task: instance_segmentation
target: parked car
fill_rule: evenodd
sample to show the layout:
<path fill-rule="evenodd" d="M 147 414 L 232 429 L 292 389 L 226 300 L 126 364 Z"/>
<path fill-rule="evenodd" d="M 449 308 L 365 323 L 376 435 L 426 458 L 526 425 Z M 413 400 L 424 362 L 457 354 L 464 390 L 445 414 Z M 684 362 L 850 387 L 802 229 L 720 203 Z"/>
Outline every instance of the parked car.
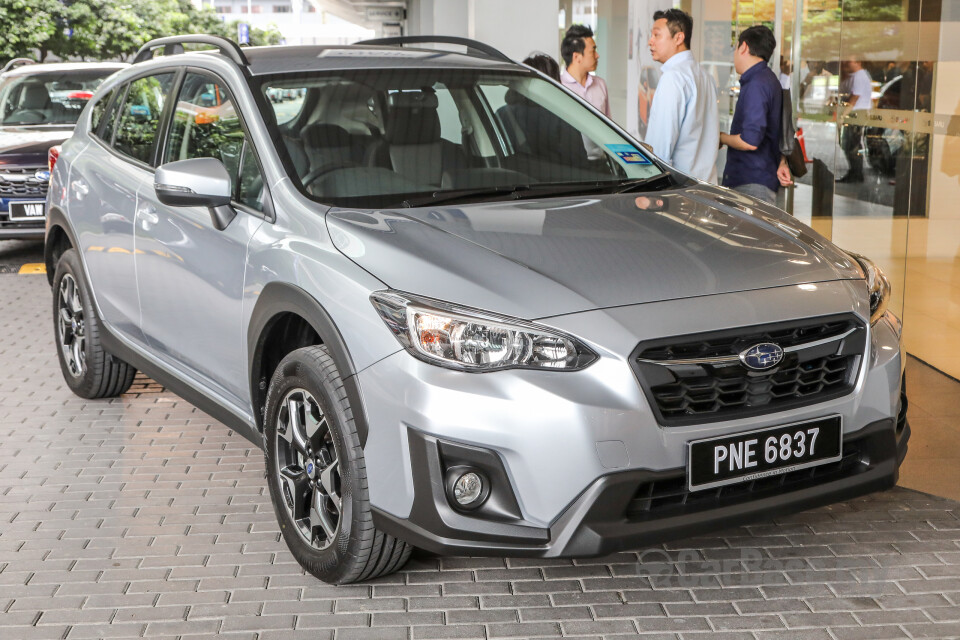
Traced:
<path fill-rule="evenodd" d="M 567 89 L 478 42 L 438 37 L 387 39 L 341 47 L 245 48 L 211 36 L 184 36 L 145 44 L 132 66 L 101 85 L 54 165 L 45 243 L 58 357 L 69 388 L 86 399 L 123 394 L 138 368 L 264 449 L 267 482 L 283 539 L 303 568 L 330 584 L 370 579 L 401 568 L 414 546 L 440 553 L 545 557 L 594 556 L 821 505 L 894 486 L 908 441 L 899 320 L 887 308 L 890 284 L 873 261 L 845 251 L 770 204 L 676 173 Z M 279 124 L 270 94 L 290 88 L 306 89 L 297 112 Z M 214 44 L 218 50 L 151 57 L 154 49 L 188 42 Z M 428 42 L 465 44 L 466 54 L 403 46 Z M 221 101 L 215 112 L 203 111 L 211 93 Z"/>
<path fill-rule="evenodd" d="M 45 202 L 49 179 L 48 152 L 52 146 L 58 145 L 71 135 L 75 122 L 96 88 L 105 77 L 129 65 L 118 63 L 71 63 L 35 64 L 21 58 L 19 66 L 8 64 L 9 69 L 0 74 L 0 240 L 10 238 L 42 238 L 44 234 Z"/>

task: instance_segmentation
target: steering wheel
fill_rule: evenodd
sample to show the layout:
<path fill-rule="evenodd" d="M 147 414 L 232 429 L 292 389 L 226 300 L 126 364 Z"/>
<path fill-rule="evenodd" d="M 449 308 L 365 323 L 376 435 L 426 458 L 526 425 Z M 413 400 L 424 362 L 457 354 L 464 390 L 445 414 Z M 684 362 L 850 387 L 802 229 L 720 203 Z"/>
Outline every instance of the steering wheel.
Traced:
<path fill-rule="evenodd" d="M 358 163 L 350 161 L 339 162 L 322 165 L 310 171 L 301 181 L 304 189 L 308 189 L 313 183 L 318 181 L 322 177 L 336 170 L 361 167 Z"/>

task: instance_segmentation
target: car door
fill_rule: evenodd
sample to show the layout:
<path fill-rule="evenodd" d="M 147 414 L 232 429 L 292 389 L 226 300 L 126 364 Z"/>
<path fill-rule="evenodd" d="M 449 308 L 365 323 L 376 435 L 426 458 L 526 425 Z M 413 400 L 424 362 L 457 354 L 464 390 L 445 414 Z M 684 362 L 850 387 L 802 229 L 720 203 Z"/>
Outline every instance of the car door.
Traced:
<path fill-rule="evenodd" d="M 223 231 L 212 224 L 210 211 L 204 207 L 163 205 L 156 196 L 152 183 L 141 186 L 136 219 L 136 269 L 144 335 L 154 350 L 181 370 L 200 378 L 208 387 L 239 406 L 246 406 L 249 399 L 241 315 L 246 256 L 249 240 L 262 223 L 264 185 L 256 157 L 249 143 L 231 92 L 222 80 L 204 71 L 188 70 L 182 78 L 159 163 L 205 157 L 220 159 L 231 178 L 237 215 Z"/>
<path fill-rule="evenodd" d="M 103 122 L 97 121 L 91 132 L 93 141 L 77 158 L 72 168 L 69 187 L 71 217 L 103 319 L 112 327 L 128 337 L 142 342 L 134 260 L 134 218 L 137 206 L 137 194 L 141 184 L 152 183 L 154 146 L 165 102 L 174 81 L 174 72 L 165 72 L 136 79 L 115 89 L 109 111 L 104 113 Z"/>

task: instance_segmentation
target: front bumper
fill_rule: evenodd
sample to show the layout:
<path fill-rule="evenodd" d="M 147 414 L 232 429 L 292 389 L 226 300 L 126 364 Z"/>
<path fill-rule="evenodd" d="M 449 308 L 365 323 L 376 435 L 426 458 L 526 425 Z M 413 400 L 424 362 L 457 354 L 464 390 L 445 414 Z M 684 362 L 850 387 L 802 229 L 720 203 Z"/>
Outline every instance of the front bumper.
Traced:
<path fill-rule="evenodd" d="M 667 427 L 659 424 L 626 355 L 640 342 L 653 338 L 850 312 L 865 315 L 855 301 L 866 297 L 862 282 L 819 283 L 815 291 L 762 290 L 714 297 L 707 305 L 695 299 L 588 312 L 549 320 L 544 323 L 584 339 L 601 358 L 582 372 L 512 370 L 488 374 L 464 374 L 423 363 L 404 352 L 395 353 L 357 374 L 370 429 L 364 449 L 370 499 L 379 526 L 414 544 L 440 552 L 551 556 L 596 554 L 743 521 L 754 515 L 802 509 L 893 486 L 906 444 L 906 426 L 896 430 L 902 365 L 898 324 L 891 318 L 871 327 L 852 392 L 816 404 L 736 419 Z M 700 501 L 712 490 L 683 496 L 687 442 L 820 418 L 826 415 L 841 415 L 845 443 L 871 436 L 864 458 L 836 477 L 817 476 L 810 485 L 772 486 L 760 483 L 744 497 L 732 498 L 746 483 L 725 487 L 714 503 Z M 485 450 L 495 462 L 491 472 L 511 494 L 489 512 L 461 513 L 452 509 L 444 495 L 445 445 Z M 641 487 L 647 487 L 659 508 L 644 511 L 636 509 Z M 682 510 L 659 509 L 679 499 Z"/>
<path fill-rule="evenodd" d="M 906 454 L 910 431 L 904 411 L 898 420 L 881 420 L 844 437 L 844 458 L 838 462 L 752 482 L 692 493 L 685 491 L 685 469 L 657 472 L 635 470 L 598 477 L 550 527 L 542 528 L 516 522 L 494 522 L 474 519 L 452 510 L 444 496 L 442 463 L 435 440 L 414 435 L 415 474 L 419 488 L 410 517 L 403 520 L 375 508 L 373 521 L 380 529 L 428 551 L 445 554 L 539 557 L 588 557 L 641 548 L 648 545 L 826 505 L 895 486 L 900 465 Z"/>
<path fill-rule="evenodd" d="M 45 231 L 45 217 L 11 220 L 9 218 L 10 202 L 25 202 L 41 204 L 45 207 L 46 185 L 42 185 L 42 192 L 39 186 L 35 187 L 37 192 L 11 197 L 0 196 L 0 239 L 40 239 L 44 237 Z M 0 191 L 10 186 L 0 178 Z"/>

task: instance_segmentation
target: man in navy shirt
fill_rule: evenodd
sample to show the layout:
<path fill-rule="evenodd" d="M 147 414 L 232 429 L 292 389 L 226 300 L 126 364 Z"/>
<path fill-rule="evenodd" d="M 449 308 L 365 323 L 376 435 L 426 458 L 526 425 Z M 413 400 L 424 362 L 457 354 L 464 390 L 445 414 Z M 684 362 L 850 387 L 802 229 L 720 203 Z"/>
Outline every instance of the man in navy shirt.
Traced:
<path fill-rule="evenodd" d="M 740 34 L 734 56 L 734 66 L 740 77 L 740 91 L 730 133 L 720 133 L 720 144 L 729 147 L 722 185 L 775 204 L 778 187 L 792 183 L 788 167 L 779 150 L 782 101 L 782 88 L 778 77 L 767 65 L 777 44 L 774 35 L 766 26 L 752 26 Z"/>

